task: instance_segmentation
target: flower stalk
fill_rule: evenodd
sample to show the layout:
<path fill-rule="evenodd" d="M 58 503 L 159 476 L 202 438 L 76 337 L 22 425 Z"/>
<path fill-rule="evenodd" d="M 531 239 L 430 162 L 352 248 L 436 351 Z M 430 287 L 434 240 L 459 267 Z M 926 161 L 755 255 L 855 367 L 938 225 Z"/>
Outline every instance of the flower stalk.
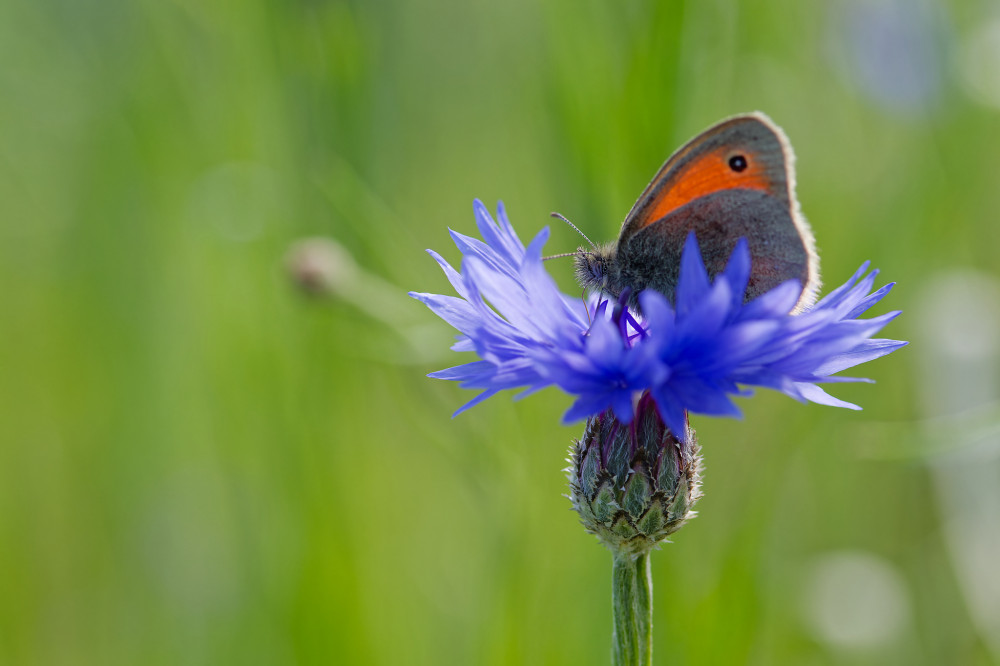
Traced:
<path fill-rule="evenodd" d="M 612 665 L 617 666 L 649 666 L 652 662 L 652 582 L 648 553 L 633 555 L 626 553 L 618 553 L 613 558 L 612 588 L 613 624 L 612 647 Z"/>

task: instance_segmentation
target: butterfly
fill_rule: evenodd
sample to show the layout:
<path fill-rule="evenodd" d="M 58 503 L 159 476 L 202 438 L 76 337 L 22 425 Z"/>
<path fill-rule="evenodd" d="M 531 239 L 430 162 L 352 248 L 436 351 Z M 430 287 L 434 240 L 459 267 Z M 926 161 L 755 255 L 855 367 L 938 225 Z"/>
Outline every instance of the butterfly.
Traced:
<path fill-rule="evenodd" d="M 710 277 L 722 271 L 740 237 L 747 240 L 753 265 L 744 299 L 748 301 L 789 280 L 799 280 L 802 290 L 793 312 L 813 304 L 819 286 L 818 261 L 813 234 L 801 212 L 795 194 L 794 155 L 784 132 L 763 113 L 755 112 L 725 119 L 693 138 L 666 161 L 626 216 L 617 242 L 575 252 L 577 278 L 585 288 L 600 290 L 619 298 L 627 289 L 630 306 L 638 308 L 637 295 L 648 287 L 665 295 L 671 302 L 677 284 L 682 250 L 689 232 L 694 231 Z"/>

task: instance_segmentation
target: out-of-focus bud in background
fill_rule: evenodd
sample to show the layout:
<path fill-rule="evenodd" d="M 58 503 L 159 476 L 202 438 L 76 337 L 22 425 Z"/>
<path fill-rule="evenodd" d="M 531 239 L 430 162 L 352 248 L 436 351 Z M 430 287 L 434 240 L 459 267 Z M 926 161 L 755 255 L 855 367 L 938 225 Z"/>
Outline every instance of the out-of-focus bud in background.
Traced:
<path fill-rule="evenodd" d="M 291 280 L 305 292 L 311 295 L 334 296 L 346 296 L 353 289 L 357 282 L 358 269 L 351 255 L 338 243 L 330 238 L 320 237 L 311 237 L 294 242 L 286 254 L 285 265 Z"/>
<path fill-rule="evenodd" d="M 422 363 L 441 358 L 448 352 L 439 345 L 442 324 L 421 318 L 422 311 L 402 288 L 398 288 L 360 266 L 345 247 L 331 237 L 306 237 L 291 244 L 284 257 L 284 269 L 292 284 L 310 297 L 333 300 L 350 305 L 378 325 L 370 327 L 370 333 L 357 343 L 364 353 L 403 364 Z"/>

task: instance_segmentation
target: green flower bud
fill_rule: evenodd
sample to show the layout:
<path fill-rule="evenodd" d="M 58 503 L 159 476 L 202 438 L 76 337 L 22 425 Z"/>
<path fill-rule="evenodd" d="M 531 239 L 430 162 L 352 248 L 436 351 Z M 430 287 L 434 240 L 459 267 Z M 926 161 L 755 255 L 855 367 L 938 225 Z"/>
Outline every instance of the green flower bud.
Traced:
<path fill-rule="evenodd" d="M 575 442 L 571 450 L 569 477 L 573 507 L 587 531 L 594 534 L 616 555 L 639 555 L 647 552 L 696 514 L 691 508 L 700 497 L 700 456 L 693 430 L 688 426 L 687 443 L 682 442 L 664 424 L 651 397 L 644 393 L 636 405 L 636 417 L 630 425 L 617 420 L 610 410 L 588 420 L 582 439 Z"/>

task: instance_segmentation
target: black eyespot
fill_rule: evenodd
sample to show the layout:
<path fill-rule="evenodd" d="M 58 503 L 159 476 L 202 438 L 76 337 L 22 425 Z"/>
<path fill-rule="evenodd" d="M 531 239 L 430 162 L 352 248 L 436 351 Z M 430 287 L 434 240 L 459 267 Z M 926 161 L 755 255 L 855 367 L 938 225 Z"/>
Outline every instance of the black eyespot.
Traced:
<path fill-rule="evenodd" d="M 746 158 L 742 155 L 735 155 L 729 159 L 728 163 L 731 169 L 736 172 L 742 172 L 747 168 L 748 164 Z"/>

